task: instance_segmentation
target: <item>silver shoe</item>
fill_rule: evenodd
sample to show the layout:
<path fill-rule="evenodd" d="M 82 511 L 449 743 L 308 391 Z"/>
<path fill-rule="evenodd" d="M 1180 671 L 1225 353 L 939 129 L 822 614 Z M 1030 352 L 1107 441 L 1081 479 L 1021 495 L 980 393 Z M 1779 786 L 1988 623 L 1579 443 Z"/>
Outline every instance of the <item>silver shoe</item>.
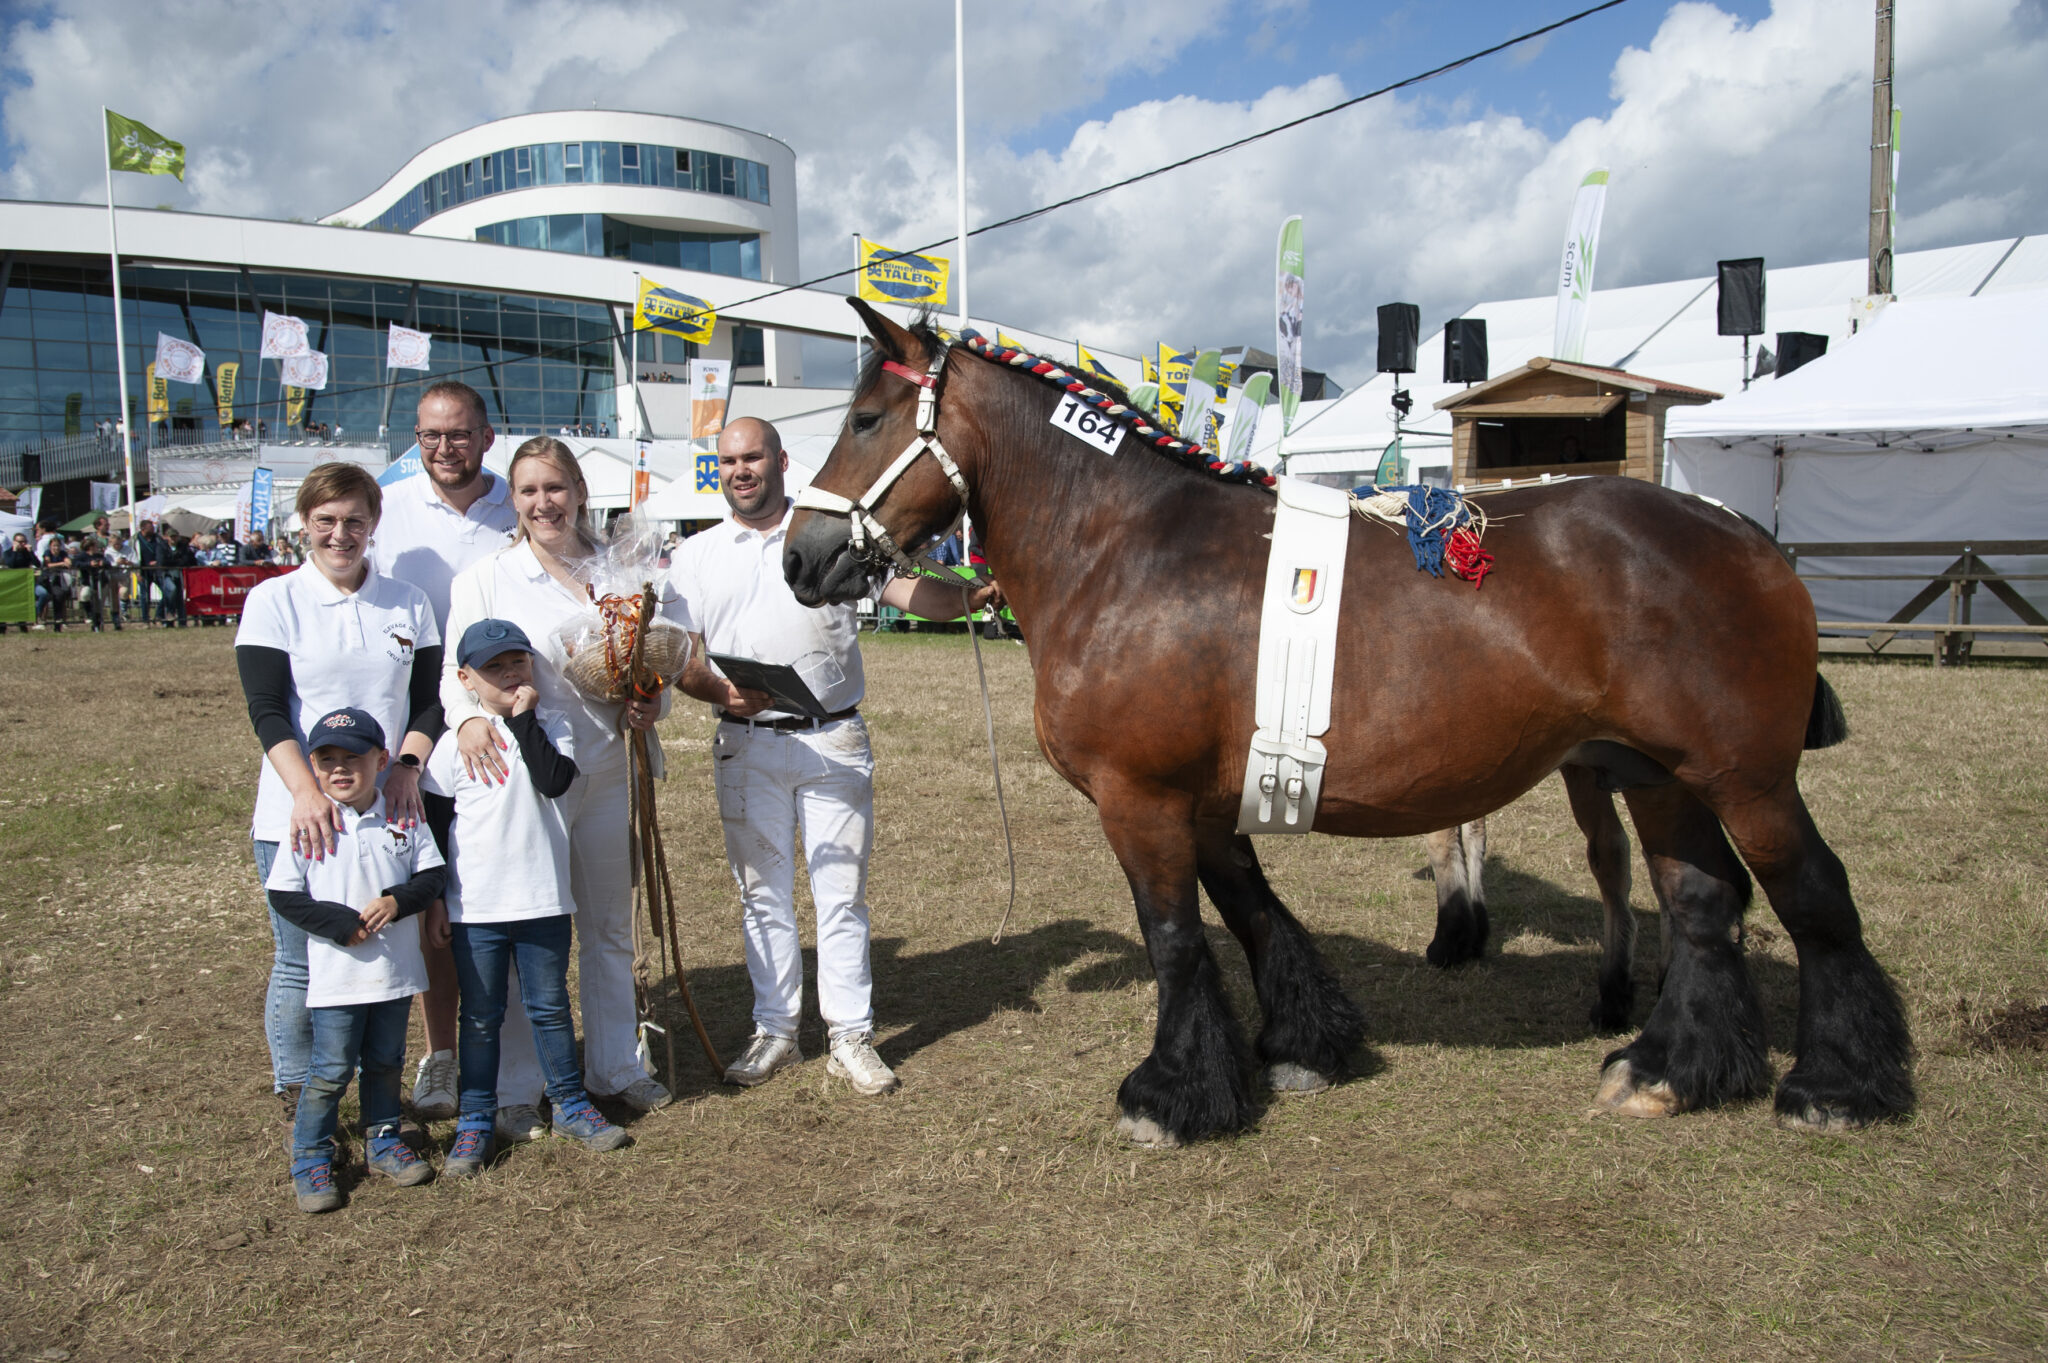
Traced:
<path fill-rule="evenodd" d="M 897 1076 L 880 1058 L 873 1045 L 870 1032 L 846 1036 L 832 1043 L 827 1068 L 828 1075 L 847 1079 L 860 1094 L 871 1096 L 890 1093 L 901 1086 Z"/>
<path fill-rule="evenodd" d="M 800 1063 L 803 1058 L 796 1039 L 773 1036 L 763 1031 L 757 1031 L 742 1054 L 724 1073 L 725 1082 L 750 1088 L 764 1083 L 781 1069 Z"/>
<path fill-rule="evenodd" d="M 527 1143 L 541 1139 L 549 1133 L 549 1125 L 535 1104 L 514 1104 L 499 1107 L 494 1118 L 494 1132 L 500 1145 Z"/>
<path fill-rule="evenodd" d="M 650 1113 L 673 1103 L 673 1096 L 667 1088 L 659 1082 L 649 1077 L 642 1077 L 615 1094 L 591 1096 L 600 1096 L 623 1103 L 642 1113 Z"/>
<path fill-rule="evenodd" d="M 457 1116 L 459 1078 L 456 1054 L 452 1051 L 439 1051 L 422 1057 L 418 1065 L 412 1093 L 412 1104 L 415 1114 L 422 1120 L 445 1120 Z"/>

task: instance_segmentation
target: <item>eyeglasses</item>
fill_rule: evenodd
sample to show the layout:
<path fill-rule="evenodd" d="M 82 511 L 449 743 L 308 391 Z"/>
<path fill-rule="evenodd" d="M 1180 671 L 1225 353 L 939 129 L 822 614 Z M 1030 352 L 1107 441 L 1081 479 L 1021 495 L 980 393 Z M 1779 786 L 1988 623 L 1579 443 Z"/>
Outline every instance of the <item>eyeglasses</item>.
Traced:
<path fill-rule="evenodd" d="M 459 449 L 468 447 L 474 440 L 476 432 L 472 430 L 462 430 L 438 431 L 416 430 L 416 439 L 423 450 L 437 448 L 445 442 L 449 447 Z"/>

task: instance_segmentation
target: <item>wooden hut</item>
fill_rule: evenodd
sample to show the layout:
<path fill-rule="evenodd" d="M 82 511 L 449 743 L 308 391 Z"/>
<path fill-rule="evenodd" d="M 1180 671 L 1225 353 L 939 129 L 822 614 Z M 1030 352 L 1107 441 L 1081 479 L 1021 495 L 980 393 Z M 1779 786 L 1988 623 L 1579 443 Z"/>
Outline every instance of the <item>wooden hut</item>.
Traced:
<path fill-rule="evenodd" d="M 1551 475 L 1608 474 L 1662 482 L 1665 412 L 1674 405 L 1699 405 L 1719 399 L 1721 394 L 1603 367 L 1537 357 L 1519 368 L 1435 403 L 1437 408 L 1451 413 L 1453 424 L 1452 483 L 1462 486 Z"/>

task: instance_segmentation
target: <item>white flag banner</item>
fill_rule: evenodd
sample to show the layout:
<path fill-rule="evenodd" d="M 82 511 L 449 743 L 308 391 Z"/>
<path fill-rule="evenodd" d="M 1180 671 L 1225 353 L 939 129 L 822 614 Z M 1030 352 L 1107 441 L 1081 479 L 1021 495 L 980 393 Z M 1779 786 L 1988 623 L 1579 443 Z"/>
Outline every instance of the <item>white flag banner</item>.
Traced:
<path fill-rule="evenodd" d="M 15 513 L 33 523 L 39 519 L 41 487 L 38 485 L 25 488 L 19 495 Z"/>
<path fill-rule="evenodd" d="M 390 369 L 412 369 L 425 370 L 430 367 L 431 336 L 427 333 L 406 328 L 394 323 L 389 326 L 386 367 Z"/>
<path fill-rule="evenodd" d="M 326 388 L 328 376 L 328 356 L 315 350 L 285 358 L 281 367 L 281 382 L 287 386 L 318 390 Z"/>
<path fill-rule="evenodd" d="M 195 344 L 160 332 L 158 337 L 155 372 L 158 378 L 185 383 L 201 383 L 205 364 L 204 352 Z"/>
<path fill-rule="evenodd" d="M 310 348 L 307 323 L 290 315 L 272 313 L 265 310 L 259 358 L 274 358 L 281 359 L 310 353 Z"/>
<path fill-rule="evenodd" d="M 93 512 L 112 512 L 118 510 L 122 503 L 122 486 L 118 483 L 89 482 L 89 505 Z"/>
<path fill-rule="evenodd" d="M 235 515 L 235 535 L 238 544 L 246 541 L 254 529 L 252 519 L 253 483 L 245 482 L 240 486 L 237 496 Z"/>
<path fill-rule="evenodd" d="M 1577 192 L 1563 250 L 1557 297 L 1552 358 L 1573 362 L 1583 362 L 1596 255 L 1609 173 L 1603 167 L 1587 173 Z"/>

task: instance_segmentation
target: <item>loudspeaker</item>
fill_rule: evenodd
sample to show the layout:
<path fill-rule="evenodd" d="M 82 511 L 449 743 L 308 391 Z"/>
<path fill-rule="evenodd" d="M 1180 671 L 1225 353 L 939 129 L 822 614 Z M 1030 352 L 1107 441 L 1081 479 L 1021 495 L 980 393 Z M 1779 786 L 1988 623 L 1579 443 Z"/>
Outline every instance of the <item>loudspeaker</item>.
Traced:
<path fill-rule="evenodd" d="M 1776 376 L 1782 378 L 1808 363 L 1825 355 L 1829 339 L 1826 335 L 1798 332 L 1777 333 L 1777 355 Z"/>
<path fill-rule="evenodd" d="M 38 484 L 42 482 L 41 452 L 37 451 L 25 451 L 22 455 L 22 477 L 25 484 Z M 42 515 L 39 509 L 38 516 Z"/>
<path fill-rule="evenodd" d="M 1765 261 L 1761 257 L 1719 261 L 1717 266 L 1719 287 L 1717 313 L 1719 334 L 1726 336 L 1745 336 L 1762 334 L 1765 329 Z"/>
<path fill-rule="evenodd" d="M 1477 318 L 1460 318 L 1446 322 L 1444 329 L 1443 382 L 1484 382 L 1488 377 L 1488 349 L 1486 320 Z"/>
<path fill-rule="evenodd" d="M 1392 303 L 1378 306 L 1378 372 L 1415 373 L 1419 343 L 1420 311 L 1418 304 Z"/>

